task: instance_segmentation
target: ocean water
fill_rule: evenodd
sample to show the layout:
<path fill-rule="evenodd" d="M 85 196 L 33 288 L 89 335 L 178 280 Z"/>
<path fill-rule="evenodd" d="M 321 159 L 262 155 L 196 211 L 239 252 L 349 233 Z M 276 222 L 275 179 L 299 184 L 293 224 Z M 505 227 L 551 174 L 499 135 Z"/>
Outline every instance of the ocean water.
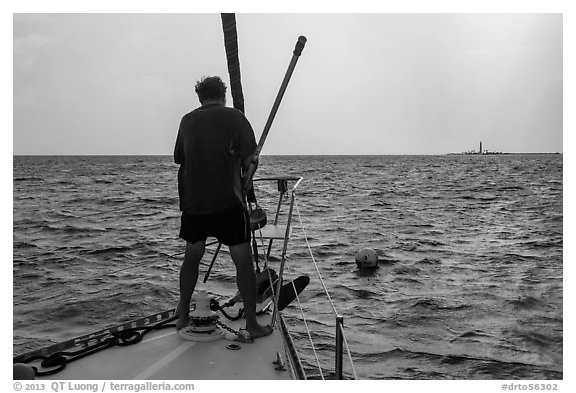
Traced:
<path fill-rule="evenodd" d="M 311 251 L 337 312 L 343 316 L 347 341 L 359 379 L 563 379 L 563 155 L 513 155 L 483 156 L 262 156 L 257 177 L 287 174 L 305 177 L 298 191 L 294 231 L 287 254 L 291 275 L 308 274 L 313 280 L 300 297 L 316 352 L 314 356 L 298 309 L 292 304 L 285 311 L 308 374 L 319 376 L 317 362 L 329 376 L 334 369 L 334 313 L 310 257 Z M 178 239 L 179 217 L 176 177 L 177 167 L 169 156 L 145 156 L 33 157 L 15 156 L 13 174 L 13 309 L 14 355 L 176 306 L 179 270 L 184 244 Z M 235 293 L 234 268 L 224 251 L 212 271 L 207 290 L 226 299 Z M 357 268 L 353 257 L 362 247 L 376 250 L 380 259 L 378 270 L 362 271 Z M 276 185 L 258 186 L 257 195 L 270 216 L 276 205 Z M 202 278 L 210 259 L 208 253 L 200 275 Z M 345 361 L 345 375 L 351 376 L 351 366 Z M 271 258 L 273 268 L 279 259 Z"/>

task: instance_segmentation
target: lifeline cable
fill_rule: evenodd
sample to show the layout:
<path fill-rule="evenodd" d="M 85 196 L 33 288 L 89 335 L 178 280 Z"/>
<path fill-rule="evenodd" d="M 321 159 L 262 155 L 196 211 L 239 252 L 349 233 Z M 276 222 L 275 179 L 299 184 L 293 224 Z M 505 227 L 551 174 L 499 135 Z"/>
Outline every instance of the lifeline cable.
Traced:
<path fill-rule="evenodd" d="M 315 260 L 309 243 L 298 206 L 296 199 L 294 205 L 295 205 L 303 235 L 311 258 L 314 266 L 318 274 L 318 276 L 326 294 L 330 304 L 332 307 L 335 317 L 338 317 L 339 315 L 336 310 L 335 306 L 325 285 Z M 346 347 L 352 370 L 355 379 L 357 379 L 357 375 L 351 355 L 347 340 L 343 330 L 342 331 L 342 335 L 344 343 Z M 298 302 L 299 300 L 297 296 Z"/>
<path fill-rule="evenodd" d="M 268 272 L 268 277 L 271 290 L 271 294 L 274 304 L 275 310 L 278 306 L 276 302 L 277 298 L 275 292 L 274 285 L 268 264 L 268 255 L 269 251 L 266 253 L 264 253 L 264 265 Z M 260 235 L 260 240 L 262 248 L 264 248 L 264 240 L 261 229 L 257 229 Z M 303 370 L 303 365 L 301 361 L 300 356 L 296 356 L 296 361 L 298 362 L 299 370 Z M 295 294 L 298 299 L 298 292 L 295 287 L 293 280 L 291 280 L 291 284 Z M 280 335 L 285 346 L 288 346 L 284 335 Z M 295 368 L 292 362 L 294 360 L 288 357 L 289 362 L 292 364 L 292 368 Z M 302 376 L 307 380 L 306 374 L 302 371 Z M 290 331 L 286 330 L 287 334 L 290 335 Z M 293 350 L 297 353 L 295 346 Z"/>

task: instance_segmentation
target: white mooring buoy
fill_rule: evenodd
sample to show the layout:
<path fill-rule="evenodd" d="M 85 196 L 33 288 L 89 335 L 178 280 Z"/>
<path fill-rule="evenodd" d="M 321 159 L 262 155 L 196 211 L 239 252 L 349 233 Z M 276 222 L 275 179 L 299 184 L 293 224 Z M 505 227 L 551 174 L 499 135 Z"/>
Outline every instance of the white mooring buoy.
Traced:
<path fill-rule="evenodd" d="M 378 265 L 378 257 L 374 249 L 366 248 L 358 251 L 355 257 L 356 263 L 359 269 L 375 269 Z"/>

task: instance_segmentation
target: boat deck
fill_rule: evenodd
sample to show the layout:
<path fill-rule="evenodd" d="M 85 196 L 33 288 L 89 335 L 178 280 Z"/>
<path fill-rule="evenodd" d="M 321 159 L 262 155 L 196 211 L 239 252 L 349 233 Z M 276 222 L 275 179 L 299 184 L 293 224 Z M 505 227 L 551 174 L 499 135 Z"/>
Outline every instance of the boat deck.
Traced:
<path fill-rule="evenodd" d="M 65 369 L 53 375 L 42 377 L 42 379 L 73 380 L 198 380 L 260 380 L 293 379 L 294 377 L 289 366 L 281 329 L 276 326 L 272 335 L 256 339 L 253 343 L 241 343 L 233 341 L 234 335 L 226 331 L 226 337 L 213 341 L 191 341 L 181 338 L 174 326 L 148 333 L 140 343 L 127 346 L 115 346 L 70 363 Z M 236 330 L 243 326 L 244 318 L 237 321 L 221 321 L 226 325 Z M 260 323 L 270 324 L 271 313 L 259 317 Z M 284 370 L 279 370 L 275 363 L 279 356 L 285 365 Z M 237 344 L 239 349 L 227 349 L 228 344 Z"/>
<path fill-rule="evenodd" d="M 241 343 L 234 341 L 235 335 L 226 331 L 225 337 L 214 341 L 191 341 L 183 339 L 174 326 L 148 332 L 139 343 L 126 346 L 114 346 L 68 363 L 64 369 L 54 374 L 37 376 L 38 379 L 75 380 L 256 380 L 301 379 L 305 376 L 280 312 L 297 294 L 305 288 L 309 281 L 309 277 L 299 277 L 287 291 L 285 296 L 277 300 L 278 310 L 273 333 L 269 336 L 256 339 L 254 343 Z M 171 318 L 174 309 L 154 315 L 72 339 L 14 357 L 13 363 L 27 363 L 38 368 L 39 373 L 44 373 L 52 370 L 41 367 L 39 357 L 43 358 L 66 351 L 65 359 L 78 358 L 84 350 L 92 350 L 96 345 L 105 344 L 115 334 L 127 329 L 146 328 Z M 291 231 L 292 209 L 295 202 L 295 190 L 302 181 L 301 177 L 283 176 L 256 180 L 277 181 L 280 194 L 274 221 L 256 231 L 255 235 L 263 242 L 269 242 L 268 253 L 273 241 L 282 241 L 281 272 Z M 245 319 L 231 321 L 223 318 L 219 321 L 236 331 L 245 325 Z M 280 218 L 283 196 L 290 191 L 290 199 L 286 218 Z M 258 317 L 259 324 L 269 325 L 273 314 L 269 312 Z M 291 189 L 287 188 L 288 181 L 296 182 Z M 231 349 L 229 344 L 236 344 L 239 349 Z M 284 293 L 284 288 L 288 283 L 282 287 L 280 293 Z M 279 221 L 286 221 L 283 226 Z"/>

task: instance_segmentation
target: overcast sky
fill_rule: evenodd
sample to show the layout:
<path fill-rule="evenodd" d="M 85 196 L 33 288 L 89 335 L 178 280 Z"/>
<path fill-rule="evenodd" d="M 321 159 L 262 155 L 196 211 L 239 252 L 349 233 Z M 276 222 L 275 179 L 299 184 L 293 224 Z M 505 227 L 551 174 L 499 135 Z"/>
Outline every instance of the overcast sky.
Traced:
<path fill-rule="evenodd" d="M 309 39 L 297 65 L 262 154 L 440 154 L 476 149 L 482 140 L 485 149 L 510 152 L 563 152 L 562 117 L 563 67 L 562 14 L 252 14 L 236 14 L 246 114 L 259 138 L 290 60 L 299 34 Z M 221 75 L 228 82 L 220 14 L 14 14 L 13 59 L 13 150 L 14 154 L 171 154 L 181 116 L 199 105 L 193 86 L 202 75 Z"/>

